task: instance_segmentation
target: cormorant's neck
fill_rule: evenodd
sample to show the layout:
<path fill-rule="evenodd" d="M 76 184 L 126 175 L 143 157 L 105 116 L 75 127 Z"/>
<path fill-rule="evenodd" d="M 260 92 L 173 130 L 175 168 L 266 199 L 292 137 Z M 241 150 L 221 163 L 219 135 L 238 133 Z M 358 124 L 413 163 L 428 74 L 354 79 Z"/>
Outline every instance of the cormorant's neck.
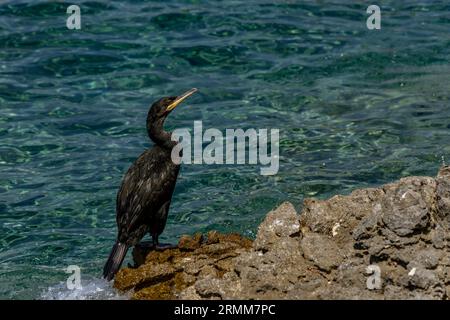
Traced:
<path fill-rule="evenodd" d="M 170 150 L 175 146 L 176 142 L 171 140 L 171 132 L 164 131 L 164 122 L 165 118 L 159 118 L 153 121 L 147 121 L 147 131 L 150 138 L 154 143 L 161 147 L 165 149 Z"/>

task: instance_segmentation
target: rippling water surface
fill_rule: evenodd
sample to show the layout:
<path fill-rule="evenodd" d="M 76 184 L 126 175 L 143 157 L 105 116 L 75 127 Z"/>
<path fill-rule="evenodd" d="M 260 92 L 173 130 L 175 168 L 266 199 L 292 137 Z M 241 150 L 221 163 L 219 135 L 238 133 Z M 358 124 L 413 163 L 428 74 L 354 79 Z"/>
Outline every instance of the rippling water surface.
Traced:
<path fill-rule="evenodd" d="M 408 175 L 435 175 L 443 157 L 450 158 L 450 63 L 450 3 L 446 1 L 381 1 L 382 30 L 372 32 L 366 28 L 366 4 L 356 4 L 352 1 L 119 1 L 69 1 L 81 6 L 82 30 L 67 30 L 66 23 L 68 2 L 37 1 L 2 1 L 0 5 L 0 298 L 116 298 L 115 294 L 98 278 L 115 236 L 115 195 L 126 169 L 143 150 L 151 146 L 144 128 L 148 105 L 160 96 L 177 94 L 196 86 L 201 92 L 170 115 L 168 128 L 191 127 L 194 120 L 203 120 L 203 127 L 228 128 L 280 128 L 280 169 L 277 175 L 269 177 L 260 176 L 258 166 L 223 166 L 192 165 L 182 167 L 163 241 L 174 242 L 180 234 L 215 229 L 240 232 L 252 238 L 266 212 L 284 200 L 292 201 L 299 209 L 304 197 L 313 196 L 323 198 L 357 188 L 377 185 Z M 65 267 L 79 264 L 86 287 L 79 295 L 65 291 Z"/>

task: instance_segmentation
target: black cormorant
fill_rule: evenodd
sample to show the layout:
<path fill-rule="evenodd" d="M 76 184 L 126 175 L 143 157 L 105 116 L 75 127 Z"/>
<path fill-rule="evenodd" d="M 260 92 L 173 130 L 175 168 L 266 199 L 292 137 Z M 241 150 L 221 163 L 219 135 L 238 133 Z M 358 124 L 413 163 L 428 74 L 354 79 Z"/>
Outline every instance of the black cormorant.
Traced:
<path fill-rule="evenodd" d="M 158 237 L 162 232 L 166 223 L 169 209 L 180 166 L 179 164 L 174 164 L 171 158 L 171 151 L 177 142 L 171 140 L 171 133 L 164 130 L 163 126 L 166 118 L 171 111 L 185 99 L 198 90 L 194 88 L 177 97 L 164 97 L 153 104 L 148 113 L 146 124 L 149 137 L 155 143 L 154 147 L 142 153 L 128 170 L 123 180 L 117 195 L 116 206 L 116 218 L 118 229 L 118 234 L 116 242 L 104 267 L 103 275 L 108 281 L 112 279 L 119 269 L 127 252 L 128 248 L 137 244 L 147 232 L 151 235 L 155 247 L 159 246 Z"/>

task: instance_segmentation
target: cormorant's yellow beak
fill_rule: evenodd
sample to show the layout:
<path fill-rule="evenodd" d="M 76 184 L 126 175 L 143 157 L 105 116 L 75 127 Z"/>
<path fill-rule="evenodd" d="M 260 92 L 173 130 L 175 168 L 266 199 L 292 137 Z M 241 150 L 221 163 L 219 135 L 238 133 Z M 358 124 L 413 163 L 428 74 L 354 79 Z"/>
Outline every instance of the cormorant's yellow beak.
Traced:
<path fill-rule="evenodd" d="M 172 111 L 175 107 L 176 107 L 184 100 L 199 90 L 195 88 L 193 88 L 179 96 L 166 108 L 166 112 Z"/>

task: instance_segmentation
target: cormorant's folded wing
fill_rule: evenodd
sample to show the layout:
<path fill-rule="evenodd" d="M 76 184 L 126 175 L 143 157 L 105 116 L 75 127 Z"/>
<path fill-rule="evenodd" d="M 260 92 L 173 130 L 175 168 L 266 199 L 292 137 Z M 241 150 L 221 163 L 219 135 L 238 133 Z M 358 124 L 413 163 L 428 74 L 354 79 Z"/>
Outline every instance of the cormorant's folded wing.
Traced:
<path fill-rule="evenodd" d="M 171 176 L 167 176 L 167 163 L 151 152 L 144 152 L 130 168 L 123 179 L 121 187 L 117 195 L 117 221 L 120 231 L 125 231 L 129 232 L 140 226 L 142 221 L 151 211 L 155 210 L 167 200 L 165 199 L 172 182 Z"/>

